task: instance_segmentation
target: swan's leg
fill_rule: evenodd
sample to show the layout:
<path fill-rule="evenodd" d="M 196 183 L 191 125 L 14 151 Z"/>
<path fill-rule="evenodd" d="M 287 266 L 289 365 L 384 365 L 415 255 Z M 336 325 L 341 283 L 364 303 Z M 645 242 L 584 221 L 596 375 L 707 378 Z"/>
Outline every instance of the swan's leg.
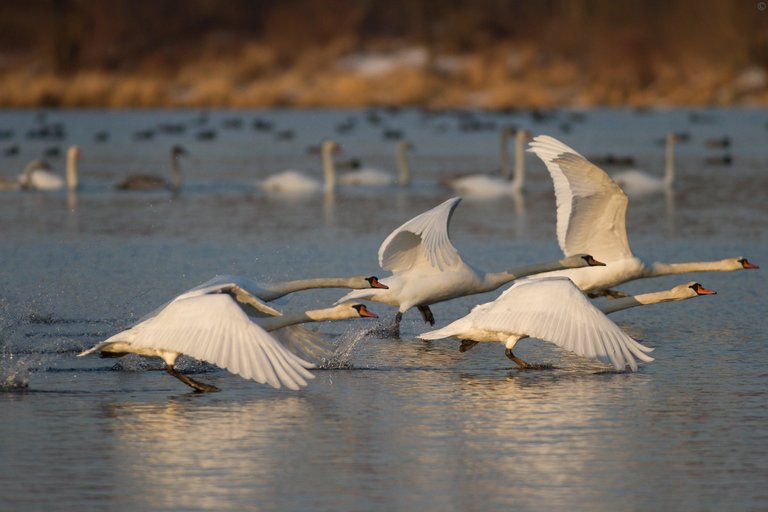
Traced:
<path fill-rule="evenodd" d="M 504 355 L 513 361 L 522 369 L 534 369 L 538 370 L 545 369 L 550 369 L 554 368 L 550 365 L 542 364 L 530 364 L 514 355 L 511 349 L 507 348 Z"/>
<path fill-rule="evenodd" d="M 191 387 L 197 392 L 216 392 L 221 390 L 213 385 L 206 384 L 195 380 L 187 376 L 180 373 L 175 369 L 173 365 L 166 365 L 166 371 L 171 375 Z"/>
<path fill-rule="evenodd" d="M 480 342 L 469 340 L 462 340 L 459 348 L 460 352 L 465 352 L 469 350 L 479 343 Z"/>
<path fill-rule="evenodd" d="M 421 314 L 424 321 L 431 325 L 435 325 L 435 320 L 433 314 L 428 305 L 422 306 L 417 306 L 417 308 Z"/>

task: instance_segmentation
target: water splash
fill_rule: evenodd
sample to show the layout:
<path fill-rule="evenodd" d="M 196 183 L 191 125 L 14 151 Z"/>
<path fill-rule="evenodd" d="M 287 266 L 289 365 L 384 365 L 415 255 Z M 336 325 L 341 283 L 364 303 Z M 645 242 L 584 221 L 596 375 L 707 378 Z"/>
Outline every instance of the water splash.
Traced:
<path fill-rule="evenodd" d="M 353 367 L 351 360 L 352 355 L 355 349 L 358 345 L 368 334 L 366 330 L 356 330 L 352 331 L 348 331 L 341 335 L 335 350 L 331 356 L 323 360 L 319 367 L 325 369 L 348 369 Z"/>
<path fill-rule="evenodd" d="M 13 390 L 20 390 L 27 389 L 29 384 L 29 375 L 30 369 L 35 363 L 28 357 L 21 358 L 4 348 L 0 356 L 0 391 Z"/>

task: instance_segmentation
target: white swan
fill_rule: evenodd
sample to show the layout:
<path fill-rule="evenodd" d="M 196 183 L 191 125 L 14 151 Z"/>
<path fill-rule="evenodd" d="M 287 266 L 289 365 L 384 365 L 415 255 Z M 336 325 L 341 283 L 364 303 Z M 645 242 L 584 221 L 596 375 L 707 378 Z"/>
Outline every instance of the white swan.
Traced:
<path fill-rule="evenodd" d="M 675 175 L 674 160 L 674 150 L 675 142 L 679 139 L 675 133 L 669 133 L 666 138 L 665 169 L 663 177 L 658 177 L 639 170 L 630 170 L 614 173 L 612 177 L 614 181 L 629 197 L 645 195 L 671 189 L 673 185 Z"/>
<path fill-rule="evenodd" d="M 515 134 L 515 165 L 513 178 L 509 180 L 509 159 L 506 147 L 506 140 L 510 136 L 502 134 L 502 166 L 500 175 L 494 175 L 482 173 L 467 175 L 448 180 L 448 184 L 455 192 L 474 198 L 486 198 L 499 197 L 520 194 L 524 186 L 525 172 L 525 156 L 524 145 L 530 135 L 526 130 L 518 129 Z"/>
<path fill-rule="evenodd" d="M 408 150 L 413 148 L 412 144 L 404 140 L 400 140 L 396 145 L 395 152 L 395 160 L 397 168 L 397 175 L 395 176 L 388 172 L 377 169 L 369 168 L 364 168 L 348 172 L 340 175 L 338 180 L 341 185 L 352 186 L 387 186 L 396 184 L 401 187 L 405 187 L 409 185 L 411 181 L 410 169 L 407 162 L 406 154 Z"/>
<path fill-rule="evenodd" d="M 468 341 L 471 347 L 478 342 L 499 342 L 505 344 L 505 355 L 523 368 L 540 368 L 524 361 L 513 354 L 513 349 L 518 341 L 526 337 L 533 337 L 547 341 L 582 356 L 611 362 L 616 370 L 623 371 L 628 365 L 633 372 L 637 370 L 637 359 L 647 362 L 654 360 L 646 354 L 652 350 L 631 338 L 589 301 L 569 279 L 560 277 L 526 279 L 516 282 L 494 301 L 477 306 L 467 315 L 442 328 L 419 335 L 420 339 L 431 340 L 453 337 Z"/>
<path fill-rule="evenodd" d="M 320 180 L 295 170 L 288 170 L 269 176 L 263 180 L 257 182 L 257 186 L 267 192 L 295 194 L 307 194 L 323 192 L 330 193 L 336 189 L 336 174 L 332 155 L 340 150 L 340 146 L 333 140 L 327 139 L 321 143 L 321 152 L 324 180 Z"/>
<path fill-rule="evenodd" d="M 107 357 L 119 357 L 129 353 L 163 358 L 167 372 L 199 392 L 219 391 L 217 387 L 196 381 L 174 369 L 178 356 L 185 355 L 217 365 L 243 377 L 278 388 L 282 385 L 294 390 L 306 385 L 306 379 L 314 377 L 305 369 L 315 367 L 287 349 L 267 332 L 301 323 L 362 317 L 377 317 L 361 304 L 346 303 L 330 308 L 283 315 L 236 284 L 225 286 L 215 284 L 210 286 L 202 285 L 180 295 L 143 319 L 137 324 L 78 354 L 83 357 L 96 351 Z"/>
<path fill-rule="evenodd" d="M 70 146 L 67 152 L 65 178 L 51 172 L 51 168 L 47 162 L 43 160 L 34 160 L 28 163 L 23 172 L 18 178 L 18 182 L 21 188 L 25 189 L 40 190 L 58 190 L 65 187 L 69 190 L 76 190 L 78 186 L 77 161 L 80 157 L 80 150 L 78 146 Z"/>
<path fill-rule="evenodd" d="M 380 279 L 389 289 L 371 289 L 355 290 L 342 297 L 338 302 L 355 299 L 381 302 L 399 308 L 395 320 L 395 330 L 399 331 L 399 326 L 403 313 L 413 307 L 417 307 L 425 321 L 433 325 L 434 317 L 430 309 L 430 305 L 463 296 L 491 291 L 522 276 L 559 269 L 580 267 L 602 264 L 586 254 L 574 255 L 559 261 L 524 266 L 503 272 L 487 273 L 474 268 L 463 261 L 449 238 L 449 226 L 452 215 L 461 198 L 455 197 L 408 221 L 393 231 L 384 241 L 378 251 L 379 264 L 383 269 L 391 271 L 393 275 Z"/>
<path fill-rule="evenodd" d="M 132 175 L 114 186 L 119 190 L 138 191 L 168 189 L 174 192 L 178 192 L 181 188 L 182 182 L 181 168 L 179 162 L 179 157 L 188 155 L 186 149 L 175 144 L 171 149 L 171 178 L 170 182 L 160 176 L 150 175 Z"/>
<path fill-rule="evenodd" d="M 588 253 L 607 264 L 603 267 L 557 271 L 549 275 L 566 275 L 584 292 L 602 293 L 615 286 L 635 279 L 702 271 L 729 271 L 760 268 L 743 257 L 730 258 L 717 261 L 646 264 L 632 253 L 628 241 L 625 222 L 628 198 L 603 170 L 593 164 L 574 150 L 554 138 L 542 135 L 534 138 L 529 149 L 545 162 L 554 183 L 557 206 L 557 236 L 559 245 L 566 256 L 581 253 Z"/>

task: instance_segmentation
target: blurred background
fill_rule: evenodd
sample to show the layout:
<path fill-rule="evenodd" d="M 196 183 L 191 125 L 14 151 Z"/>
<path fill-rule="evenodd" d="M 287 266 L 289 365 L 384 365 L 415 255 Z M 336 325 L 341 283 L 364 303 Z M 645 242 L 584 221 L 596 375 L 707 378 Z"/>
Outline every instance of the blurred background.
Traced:
<path fill-rule="evenodd" d="M 355 107 L 375 105 L 416 105 L 428 107 L 515 108 L 684 105 L 747 106 L 768 104 L 768 11 L 764 2 L 748 0 L 551 0 L 534 2 L 503 0 L 238 0 L 160 0 L 149 2 L 126 0 L 6 0 L 0 4 L 0 107 L 149 107 L 180 106 L 239 107 Z"/>

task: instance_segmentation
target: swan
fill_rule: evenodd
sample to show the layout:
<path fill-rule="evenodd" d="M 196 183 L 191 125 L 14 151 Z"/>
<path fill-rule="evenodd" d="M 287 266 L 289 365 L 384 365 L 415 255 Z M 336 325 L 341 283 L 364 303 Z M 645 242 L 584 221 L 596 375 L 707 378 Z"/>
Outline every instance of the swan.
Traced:
<path fill-rule="evenodd" d="M 502 148 L 501 153 L 502 157 L 501 176 L 480 173 L 454 178 L 448 181 L 448 185 L 456 192 L 468 196 L 485 198 L 498 197 L 519 194 L 523 189 L 525 173 L 525 158 L 524 145 L 530 135 L 526 130 L 518 129 L 515 133 L 515 165 L 513 178 L 509 180 L 509 159 L 506 149 L 506 142 L 509 137 L 509 129 L 502 130 L 501 144 Z"/>
<path fill-rule="evenodd" d="M 691 282 L 679 285 L 669 290 L 624 297 L 608 301 L 601 304 L 590 302 L 605 315 L 635 307 L 672 301 L 680 301 L 699 296 L 716 294 L 716 292 L 705 288 L 698 282 Z M 464 352 L 472 348 L 481 341 L 494 341 L 505 342 L 504 334 L 496 333 L 497 337 L 491 340 L 476 340 L 481 334 L 474 333 L 462 335 L 454 334 L 448 335 L 458 337 L 463 340 L 460 346 L 460 351 Z M 504 353 L 523 368 L 536 368 L 512 356 L 511 347 L 509 351 Z M 569 279 L 564 277 L 545 277 L 540 280 Z M 460 326 L 461 332 L 467 333 L 468 326 Z M 495 333 L 487 333 L 487 337 L 493 337 Z M 516 342 L 529 336 L 522 335 Z M 532 281 L 537 278 L 531 278 L 526 281 Z M 527 280 L 521 280 L 517 283 L 521 283 Z M 474 322 L 475 327 L 480 322 Z M 443 331 L 441 329 L 433 332 Z M 425 333 L 431 336 L 432 333 Z"/>
<path fill-rule="evenodd" d="M 120 190 L 138 191 L 168 189 L 174 192 L 179 192 L 182 184 L 181 169 L 178 161 L 179 157 L 188 155 L 187 150 L 180 145 L 174 145 L 171 150 L 171 179 L 170 183 L 162 177 L 153 175 L 131 175 L 114 187 Z"/>
<path fill-rule="evenodd" d="M 70 146 L 67 151 L 65 179 L 52 172 L 49 164 L 43 160 L 34 160 L 28 163 L 23 172 L 18 178 L 18 182 L 21 188 L 25 189 L 40 190 L 58 190 L 65 187 L 69 190 L 76 190 L 78 186 L 77 161 L 80 159 L 80 150 L 78 146 Z"/>
<path fill-rule="evenodd" d="M 582 356 L 611 362 L 616 370 L 623 371 L 628 366 L 633 371 L 637 370 L 637 359 L 646 362 L 654 360 L 646 353 L 654 350 L 639 343 L 626 334 L 590 301 L 568 278 L 560 277 L 522 279 L 515 283 L 494 301 L 474 307 L 469 314 L 442 328 L 418 335 L 419 339 L 432 340 L 453 337 L 468 341 L 465 345 L 472 346 L 479 342 L 497 342 L 505 344 L 505 355 L 523 369 L 537 369 L 543 366 L 529 364 L 513 354 L 513 349 L 518 341 L 526 337 L 535 337 L 549 342 Z"/>
<path fill-rule="evenodd" d="M 379 263 L 382 269 L 391 271 L 393 275 L 380 279 L 387 289 L 364 289 L 351 291 L 337 301 L 356 300 L 371 300 L 397 307 L 394 330 L 399 333 L 399 325 L 403 315 L 410 308 L 417 307 L 425 321 L 434 326 L 434 318 L 429 305 L 468 295 L 492 291 L 509 282 L 524 276 L 558 269 L 573 268 L 602 264 L 586 254 L 571 255 L 563 260 L 520 267 L 502 272 L 488 273 L 478 270 L 464 262 L 449 238 L 449 224 L 454 211 L 462 197 L 454 197 L 406 222 L 391 233 L 380 246 L 378 253 Z"/>
<path fill-rule="evenodd" d="M 306 194 L 323 192 L 330 193 L 336 189 L 336 174 L 332 155 L 340 150 L 340 146 L 334 140 L 326 139 L 321 143 L 321 154 L 323 167 L 324 181 L 319 180 L 296 170 L 288 170 L 272 175 L 256 183 L 258 187 L 267 192 Z"/>
<path fill-rule="evenodd" d="M 675 175 L 674 160 L 674 146 L 678 139 L 676 133 L 670 133 L 666 136 L 665 171 L 663 177 L 658 177 L 639 170 L 628 170 L 616 173 L 612 175 L 614 181 L 629 197 L 639 196 L 671 189 L 673 185 Z"/>
<path fill-rule="evenodd" d="M 385 171 L 369 168 L 360 169 L 343 174 L 339 178 L 339 183 L 343 185 L 352 186 L 386 186 L 396 184 L 401 187 L 405 187 L 409 185 L 411 181 L 410 170 L 407 161 L 406 154 L 409 149 L 413 149 L 413 145 L 404 140 L 400 140 L 396 145 L 395 156 L 396 165 L 398 170 L 396 177 Z"/>
<path fill-rule="evenodd" d="M 91 348 L 80 352 L 78 356 L 99 352 L 105 357 L 119 357 L 129 353 L 162 358 L 165 363 L 167 372 L 199 392 L 219 391 L 217 387 L 194 380 L 178 372 L 174 366 L 178 356 L 185 355 L 217 365 L 245 378 L 277 388 L 283 385 L 294 390 L 307 384 L 305 379 L 314 377 L 306 370 L 315 366 L 291 352 L 268 332 L 302 323 L 363 317 L 378 317 L 361 304 L 345 303 L 329 308 L 284 315 L 234 283 L 227 286 L 215 285 L 198 287 L 178 296 L 131 327 L 114 335 Z"/>
<path fill-rule="evenodd" d="M 648 265 L 632 253 L 629 245 L 625 223 L 628 198 L 607 174 L 574 150 L 552 137 L 542 135 L 534 138 L 530 145 L 530 151 L 536 154 L 545 163 L 554 183 L 557 207 L 557 238 L 562 251 L 567 256 L 579 253 L 588 253 L 607 264 L 598 268 L 563 270 L 548 275 L 567 275 L 583 292 L 617 294 L 609 288 L 636 279 L 703 271 L 730 271 L 760 268 L 743 257 L 729 258 L 717 261 L 674 263 L 655 262 Z"/>

